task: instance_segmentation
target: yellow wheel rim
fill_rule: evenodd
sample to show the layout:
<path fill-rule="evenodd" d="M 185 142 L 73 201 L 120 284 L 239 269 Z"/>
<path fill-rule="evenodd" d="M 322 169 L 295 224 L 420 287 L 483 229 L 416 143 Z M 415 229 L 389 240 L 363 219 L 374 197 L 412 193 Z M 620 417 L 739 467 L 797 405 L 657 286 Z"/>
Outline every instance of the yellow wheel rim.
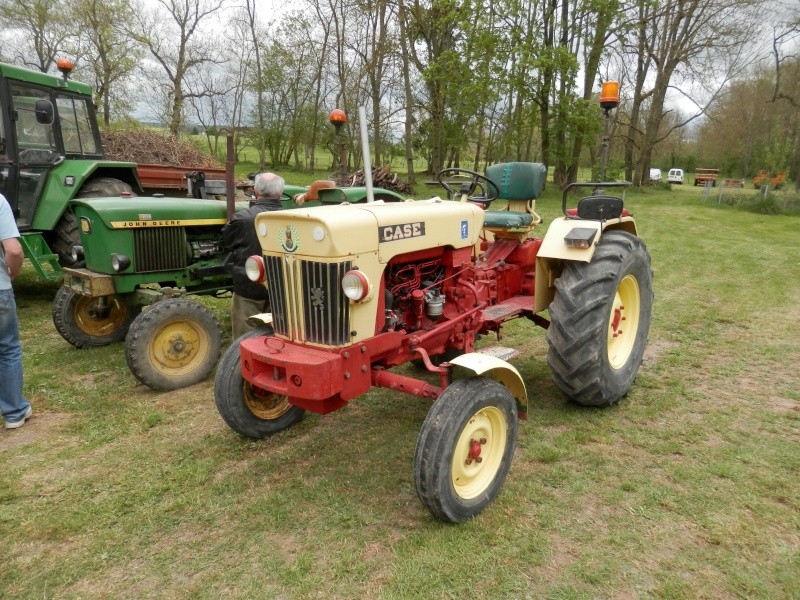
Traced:
<path fill-rule="evenodd" d="M 636 277 L 627 274 L 620 282 L 612 304 L 609 325 L 607 343 L 609 362 L 612 368 L 618 369 L 624 366 L 628 360 L 634 347 L 639 326 L 641 303 L 640 289 Z"/>
<path fill-rule="evenodd" d="M 166 324 L 154 335 L 149 348 L 149 357 L 154 370 L 166 376 L 176 376 L 190 372 L 205 360 L 209 352 L 210 346 L 209 334 L 202 327 L 193 321 L 185 320 L 178 320 Z"/>
<path fill-rule="evenodd" d="M 101 299 L 79 296 L 75 303 L 73 313 L 74 321 L 78 328 L 89 336 L 97 338 L 111 335 L 124 325 L 128 316 L 128 306 L 117 297 L 109 298 L 107 307 L 103 308 L 99 305 Z"/>
<path fill-rule="evenodd" d="M 502 411 L 492 405 L 480 410 L 471 417 L 460 434 L 455 447 L 451 472 L 452 484 L 457 495 L 463 499 L 468 500 L 479 496 L 492 484 L 500 468 L 507 441 L 507 423 Z"/>
<path fill-rule="evenodd" d="M 243 386 L 243 395 L 245 404 L 252 414 L 259 419 L 268 421 L 277 419 L 288 411 L 292 406 L 288 401 L 286 397 L 254 387 L 246 381 Z"/>

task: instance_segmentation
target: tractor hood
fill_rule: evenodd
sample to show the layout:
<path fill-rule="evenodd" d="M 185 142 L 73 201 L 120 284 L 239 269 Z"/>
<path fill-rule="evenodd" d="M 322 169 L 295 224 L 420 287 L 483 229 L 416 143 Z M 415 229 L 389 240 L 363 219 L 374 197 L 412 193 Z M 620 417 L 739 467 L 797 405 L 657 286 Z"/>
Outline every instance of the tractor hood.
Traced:
<path fill-rule="evenodd" d="M 208 199 L 173 198 L 163 197 L 142 197 L 134 196 L 103 198 L 79 199 L 72 201 L 77 214 L 86 215 L 94 213 L 107 228 L 114 229 L 122 229 L 156 227 L 169 227 L 211 225 L 224 225 L 227 221 L 226 202 Z M 248 203 L 237 203 L 236 210 L 246 207 Z"/>
<path fill-rule="evenodd" d="M 435 198 L 430 200 L 386 203 L 377 202 L 364 204 L 314 207 L 259 214 L 256 219 L 256 228 L 265 252 L 310 257 L 330 258 L 359 255 L 366 253 L 377 253 L 380 261 L 385 262 L 398 255 L 433 248 L 446 246 L 457 248 L 472 246 L 477 243 L 484 220 L 483 210 L 474 204 L 448 201 Z"/>

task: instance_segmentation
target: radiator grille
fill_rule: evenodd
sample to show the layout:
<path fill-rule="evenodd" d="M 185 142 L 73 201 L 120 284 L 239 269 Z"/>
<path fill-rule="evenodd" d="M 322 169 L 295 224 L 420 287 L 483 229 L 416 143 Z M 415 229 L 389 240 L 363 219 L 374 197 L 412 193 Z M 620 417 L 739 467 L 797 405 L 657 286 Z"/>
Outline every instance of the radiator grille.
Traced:
<path fill-rule="evenodd" d="M 352 268 L 352 262 L 326 263 L 298 260 L 286 263 L 279 256 L 266 258 L 267 281 L 273 318 L 273 327 L 276 332 L 296 340 L 329 345 L 345 345 L 350 342 L 349 302 L 341 290 L 341 281 L 344 274 Z"/>
<path fill-rule="evenodd" d="M 154 228 L 138 229 L 134 230 L 134 247 L 136 271 L 141 272 L 176 270 L 185 269 L 188 265 L 186 234 L 185 227 L 155 227 Z"/>
<path fill-rule="evenodd" d="M 267 287 L 269 292 L 270 306 L 273 318 L 273 328 L 275 332 L 289 337 L 289 320 L 287 312 L 286 290 L 283 275 L 283 271 L 281 257 L 275 256 L 269 256 L 265 258 L 267 281 Z"/>

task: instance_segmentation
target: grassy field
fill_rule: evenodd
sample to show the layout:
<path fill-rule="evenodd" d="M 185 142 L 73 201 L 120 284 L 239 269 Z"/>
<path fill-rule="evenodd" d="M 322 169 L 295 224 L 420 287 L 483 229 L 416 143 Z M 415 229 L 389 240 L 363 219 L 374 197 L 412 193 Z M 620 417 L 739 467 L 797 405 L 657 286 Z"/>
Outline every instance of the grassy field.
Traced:
<path fill-rule="evenodd" d="M 503 343 L 523 350 L 514 363 L 525 378 L 532 408 L 520 431 L 516 455 L 505 487 L 494 504 L 472 521 L 456 527 L 435 521 L 416 500 L 411 473 L 414 447 L 429 401 L 378 390 L 327 416 L 309 415 L 296 426 L 265 441 L 244 440 L 228 429 L 215 410 L 211 380 L 171 394 L 140 387 L 127 369 L 122 345 L 79 352 L 60 339 L 49 318 L 55 286 L 36 282 L 30 268 L 16 284 L 25 357 L 25 386 L 36 416 L 19 431 L 0 430 L 0 598 L 550 598 L 554 599 L 633 598 L 800 598 L 800 217 L 767 217 L 731 210 L 689 188 L 630 193 L 627 199 L 652 256 L 655 287 L 654 318 L 644 364 L 629 396 L 610 410 L 588 410 L 570 404 L 554 387 L 547 367 L 544 332 L 523 321 L 510 323 Z M 550 191 L 538 205 L 547 222 L 557 213 L 557 195 Z M 227 327 L 228 299 L 205 299 Z"/>

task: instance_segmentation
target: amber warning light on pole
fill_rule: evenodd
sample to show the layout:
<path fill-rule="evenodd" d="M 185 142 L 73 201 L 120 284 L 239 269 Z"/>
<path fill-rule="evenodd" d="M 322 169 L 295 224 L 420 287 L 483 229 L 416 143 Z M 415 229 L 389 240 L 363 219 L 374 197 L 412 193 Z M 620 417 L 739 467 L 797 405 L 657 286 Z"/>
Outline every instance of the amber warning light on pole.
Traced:
<path fill-rule="evenodd" d="M 619 92 L 620 84 L 616 81 L 607 81 L 602 84 L 600 98 L 600 103 L 601 107 L 607 110 L 615 108 L 619 103 Z"/>
<path fill-rule="evenodd" d="M 337 128 L 346 123 L 347 119 L 346 113 L 342 110 L 337 108 L 331 111 L 329 115 L 329 122 Z"/>
<path fill-rule="evenodd" d="M 63 75 L 64 79 L 67 79 L 69 75 L 74 68 L 74 64 L 71 60 L 64 58 L 60 58 L 56 60 L 56 65 L 58 69 Z"/>

